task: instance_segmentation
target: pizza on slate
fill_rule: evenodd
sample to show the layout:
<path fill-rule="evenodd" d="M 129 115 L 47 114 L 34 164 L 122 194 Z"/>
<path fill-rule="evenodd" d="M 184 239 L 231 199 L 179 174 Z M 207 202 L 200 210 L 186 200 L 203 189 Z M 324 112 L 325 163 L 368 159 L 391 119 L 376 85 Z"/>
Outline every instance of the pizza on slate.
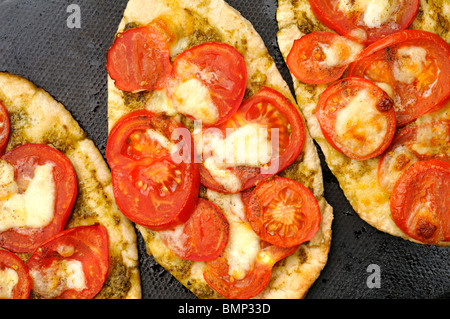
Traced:
<path fill-rule="evenodd" d="M 112 45 L 107 54 L 109 136 L 106 151 L 107 161 L 111 168 L 114 196 L 120 210 L 136 224 L 145 241 L 148 253 L 199 298 L 302 298 L 319 275 L 327 260 L 331 237 L 332 208 L 324 200 L 322 174 L 318 154 L 287 84 L 282 78 L 260 37 L 249 22 L 223 0 L 130 0 L 128 4 Z"/>
<path fill-rule="evenodd" d="M 450 246 L 450 106 L 449 102 L 450 58 L 449 33 L 450 3 L 446 1 L 358 0 L 354 1 L 340 0 L 279 0 L 277 13 L 279 47 L 292 74 L 297 102 L 305 117 L 309 131 L 324 153 L 326 161 L 352 206 L 362 219 L 379 230 L 417 243 Z"/>
<path fill-rule="evenodd" d="M 94 298 L 111 299 L 140 298 L 141 294 L 136 234 L 132 224 L 119 210 L 114 201 L 111 182 L 111 175 L 107 165 L 99 151 L 67 110 L 46 92 L 22 77 L 6 73 L 0 73 L 0 299 L 55 298 L 63 299 L 67 298 L 86 299 Z"/>

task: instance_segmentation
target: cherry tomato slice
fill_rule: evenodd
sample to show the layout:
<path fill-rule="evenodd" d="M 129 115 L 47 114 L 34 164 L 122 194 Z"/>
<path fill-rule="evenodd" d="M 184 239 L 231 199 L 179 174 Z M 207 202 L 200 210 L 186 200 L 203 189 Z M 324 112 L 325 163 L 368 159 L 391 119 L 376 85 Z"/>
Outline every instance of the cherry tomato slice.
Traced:
<path fill-rule="evenodd" d="M 199 120 L 205 125 L 217 125 L 227 120 L 239 108 L 246 90 L 247 78 L 247 71 L 243 56 L 233 47 L 227 44 L 215 42 L 208 42 L 196 46 L 184 51 L 175 58 L 173 65 L 173 70 L 170 79 L 167 84 L 167 92 L 178 112 Z"/>
<path fill-rule="evenodd" d="M 356 77 L 341 79 L 329 87 L 320 96 L 316 112 L 316 116 L 326 139 L 334 148 L 352 159 L 361 161 L 378 156 L 389 146 L 395 133 L 396 123 L 392 99 L 381 89 L 370 81 Z"/>
<path fill-rule="evenodd" d="M 24 226 L 11 228 L 0 233 L 0 246 L 15 252 L 33 252 L 41 243 L 55 234 L 63 230 L 71 213 L 73 207 L 77 196 L 77 181 L 75 171 L 69 159 L 61 152 L 47 145 L 37 144 L 25 144 L 14 149 L 5 154 L 2 159 L 14 167 L 14 179 L 17 184 L 18 193 L 20 194 L 25 192 L 34 176 L 36 168 L 43 165 L 48 164 L 52 164 L 52 172 L 55 184 L 55 202 L 54 215 L 51 221 L 46 226 L 38 228 Z"/>
<path fill-rule="evenodd" d="M 320 225 L 321 217 L 319 205 L 311 191 L 296 181 L 286 178 L 275 176 L 273 179 L 262 182 L 256 186 L 249 198 L 249 204 L 246 206 L 247 210 L 247 217 L 255 233 L 263 240 L 279 247 L 290 247 L 297 246 L 313 238 L 318 230 Z"/>
<path fill-rule="evenodd" d="M 108 51 L 106 68 L 109 75 L 115 82 L 116 87 L 123 91 L 136 92 L 152 90 L 159 90 L 163 88 L 171 70 L 170 56 L 169 47 L 171 35 L 167 29 L 164 29 L 163 24 L 154 22 L 142 27 L 130 29 L 117 35 L 113 44 Z"/>
<path fill-rule="evenodd" d="M 163 230 L 185 222 L 194 210 L 197 202 L 199 187 L 199 177 L 198 164 L 194 163 L 192 145 L 192 137 L 187 129 L 183 125 L 164 115 L 151 113 L 145 110 L 130 113 L 121 118 L 111 130 L 106 149 L 106 156 L 112 172 L 113 189 L 116 201 L 122 212 L 131 220 L 140 225 L 156 230 Z M 177 152 L 172 152 L 175 145 Z"/>
<path fill-rule="evenodd" d="M 4 105 L 0 102 L 0 155 L 3 155 L 4 151 L 6 150 L 9 138 L 10 130 L 10 122 L 8 113 Z"/>
<path fill-rule="evenodd" d="M 296 78 L 305 83 L 314 84 L 318 84 L 329 83 L 339 79 L 343 74 L 349 64 L 354 61 L 358 53 L 364 46 L 331 32 L 312 32 L 295 41 L 286 61 L 289 68 Z"/>
<path fill-rule="evenodd" d="M 416 122 L 401 129 L 397 132 L 391 144 L 381 157 L 378 168 L 378 180 L 380 185 L 388 191 L 391 191 L 396 181 L 403 172 L 414 163 L 421 160 L 425 160 L 438 159 L 450 162 L 450 150 L 448 145 L 448 141 L 450 134 L 450 121 L 444 119 L 427 123 L 417 124 Z"/>
<path fill-rule="evenodd" d="M 366 44 L 372 43 L 389 35 L 395 32 L 406 29 L 412 22 L 416 16 L 419 8 L 419 0 L 401 0 L 394 2 L 385 0 L 371 1 L 364 1 L 334 0 L 309 0 L 310 5 L 313 12 L 319 21 L 329 28 L 333 29 L 341 35 Z"/>
<path fill-rule="evenodd" d="M 109 268 L 109 251 L 108 234 L 106 228 L 99 224 L 88 226 L 81 226 L 72 228 L 59 233 L 43 243 L 32 255 L 27 263 L 33 282 L 33 291 L 42 297 L 50 299 L 92 299 L 102 288 L 108 274 Z"/>
<path fill-rule="evenodd" d="M 400 229 L 408 236 L 423 243 L 436 244 L 442 241 L 446 242 L 450 241 L 450 218 L 449 214 L 450 200 L 450 163 L 438 160 L 431 160 L 416 162 L 404 172 L 394 186 L 391 197 L 390 203 L 392 218 Z"/>
<path fill-rule="evenodd" d="M 273 266 L 280 260 L 294 253 L 299 247 L 282 248 L 262 242 L 260 251 L 254 264 L 247 273 L 244 278 L 238 280 L 229 274 L 229 265 L 226 256 L 221 256 L 211 261 L 207 261 L 203 276 L 206 281 L 212 288 L 226 298 L 231 299 L 247 299 L 255 297 L 266 288 L 270 280 Z"/>
<path fill-rule="evenodd" d="M 4 250 L 0 250 L 0 299 L 28 299 L 30 292 L 32 283 L 29 274 L 28 268 L 20 258 L 13 253 Z M 8 282 L 2 280 L 7 280 L 6 272 L 11 273 L 15 273 L 17 277 L 17 281 L 14 282 L 14 286 L 12 286 L 9 292 L 8 286 Z"/>
<path fill-rule="evenodd" d="M 303 120 L 295 106 L 279 92 L 264 86 L 260 91 L 244 102 L 237 112 L 227 121 L 213 128 L 213 132 L 219 131 L 222 138 L 218 143 L 226 146 L 227 153 L 223 163 L 214 164 L 219 147 L 216 141 L 206 148 L 210 128 L 203 129 L 203 161 L 200 167 L 201 183 L 206 187 L 222 193 L 237 193 L 252 187 L 260 181 L 274 175 L 294 162 L 303 149 L 305 138 L 305 129 Z M 229 148 L 225 141 L 229 138 L 230 131 L 246 133 L 247 129 L 249 134 L 235 135 L 237 141 L 248 139 L 254 141 L 257 136 L 256 144 L 247 143 L 243 148 Z M 219 174 L 207 166 L 211 163 L 212 168 L 218 165 Z M 270 158 L 264 150 L 271 151 Z M 208 163 L 210 157 L 213 161 Z M 268 140 L 271 145 L 266 145 Z M 209 153 L 210 148 L 213 154 Z M 257 159 L 254 154 L 258 154 Z"/>
<path fill-rule="evenodd" d="M 396 111 L 397 126 L 401 127 L 411 122 L 424 114 L 443 106 L 450 97 L 450 90 L 447 85 L 450 81 L 450 45 L 437 35 L 431 32 L 414 30 L 404 30 L 387 37 L 370 45 L 360 53 L 358 59 L 349 66 L 348 76 L 357 76 L 367 78 L 389 92 L 395 102 L 394 106 Z"/>
<path fill-rule="evenodd" d="M 173 230 L 161 231 L 159 233 L 163 240 L 168 246 L 173 253 L 183 259 L 197 261 L 207 261 L 217 258 L 222 252 L 228 242 L 229 232 L 229 225 L 227 220 L 220 209 L 212 202 L 199 198 L 198 203 L 195 210 L 186 223 Z"/>

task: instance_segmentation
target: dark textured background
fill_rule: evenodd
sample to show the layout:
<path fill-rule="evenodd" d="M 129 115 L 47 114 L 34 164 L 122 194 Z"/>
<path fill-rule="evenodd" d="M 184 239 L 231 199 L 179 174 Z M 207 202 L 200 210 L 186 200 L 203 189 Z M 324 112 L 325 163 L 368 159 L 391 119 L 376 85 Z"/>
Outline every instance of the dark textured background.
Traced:
<path fill-rule="evenodd" d="M 55 99 L 64 104 L 104 155 L 107 136 L 107 87 L 105 65 L 105 57 L 123 13 L 127 1 L 75 0 L 0 0 L 0 71 L 5 71 L 23 76 L 49 92 Z M 361 220 L 348 203 L 330 171 L 324 166 L 324 180 L 327 200 L 334 207 L 333 238 L 328 263 L 320 276 L 308 293 L 307 298 L 319 299 L 358 298 L 450 298 L 450 248 L 418 245 L 381 233 Z M 290 78 L 278 49 L 276 39 L 277 27 L 275 17 L 277 5 L 275 0 L 235 0 L 227 1 L 251 21 L 264 40 L 286 81 L 290 84 Z M 139 236 L 140 263 L 143 293 L 143 298 L 196 298 L 181 285 L 166 271 L 147 256 L 143 242 Z M 71 3 L 80 5 L 82 20 L 81 29 L 70 29 L 65 22 L 70 14 L 65 11 Z M 381 287 L 369 289 L 366 283 L 368 277 L 367 266 L 377 264 L 381 270 Z"/>

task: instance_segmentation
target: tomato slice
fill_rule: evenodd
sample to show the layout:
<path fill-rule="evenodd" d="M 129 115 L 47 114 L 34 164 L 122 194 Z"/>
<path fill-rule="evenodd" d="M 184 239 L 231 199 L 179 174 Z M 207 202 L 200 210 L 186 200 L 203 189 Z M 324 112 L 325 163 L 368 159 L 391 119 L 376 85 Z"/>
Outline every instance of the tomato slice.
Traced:
<path fill-rule="evenodd" d="M 198 168 L 198 164 L 194 163 L 193 153 L 191 149 L 192 137 L 189 132 L 184 126 L 173 119 L 161 114 L 155 114 L 145 110 L 130 113 L 121 118 L 111 130 L 106 149 L 106 156 L 112 172 L 113 189 L 116 201 L 122 212 L 131 220 L 140 225 L 156 230 L 163 230 L 185 222 L 194 210 L 197 202 L 200 181 Z"/>
<path fill-rule="evenodd" d="M 32 284 L 28 269 L 24 262 L 17 256 L 13 253 L 5 250 L 0 250 L 0 299 L 28 299 Z M 13 278 L 15 277 L 18 279 L 10 281 L 8 278 Z M 12 281 L 13 286 L 10 286 Z"/>
<path fill-rule="evenodd" d="M 106 228 L 99 224 L 88 226 L 81 226 L 72 228 L 59 233 L 43 243 L 32 255 L 27 263 L 33 282 L 33 291 L 44 298 L 51 299 L 92 299 L 101 289 L 106 279 L 109 269 L 109 251 L 108 234 Z"/>
<path fill-rule="evenodd" d="M 339 79 L 343 74 L 349 64 L 354 61 L 357 55 L 363 48 L 363 46 L 346 38 L 330 32 L 312 32 L 295 41 L 286 61 L 289 68 L 296 78 L 305 83 L 314 84 L 318 84 L 329 83 Z"/>
<path fill-rule="evenodd" d="M 11 189 L 3 188 L 1 201 L 2 209 L 2 218 L 6 218 L 7 210 L 3 210 L 6 204 L 10 208 L 17 207 L 13 205 L 20 202 L 30 206 L 36 214 L 40 214 L 42 207 L 35 207 L 42 204 L 36 198 L 46 194 L 27 195 L 27 191 L 39 167 L 51 166 L 51 178 L 54 182 L 54 207 L 53 214 L 47 224 L 38 227 L 32 226 L 27 226 L 28 222 L 22 222 L 20 219 L 5 230 L 0 233 L 0 246 L 15 252 L 33 252 L 42 242 L 64 229 L 66 223 L 70 215 L 77 196 L 77 181 L 74 169 L 69 159 L 61 152 L 47 145 L 35 144 L 25 144 L 14 149 L 5 154 L 1 159 L 12 165 L 14 172 L 14 180 L 7 181 L 12 185 L 18 185 Z M 27 208 L 26 213 L 29 221 L 31 212 Z M 40 188 L 42 184 L 35 184 L 34 189 Z M 34 219 L 39 218 L 35 215 Z M 8 218 L 2 220 L 5 222 Z"/>
<path fill-rule="evenodd" d="M 350 65 L 348 71 L 348 76 L 357 76 L 364 77 L 372 81 L 390 93 L 394 100 L 397 119 L 397 126 L 404 126 L 424 114 L 436 109 L 444 104 L 450 97 L 450 91 L 447 85 L 450 81 L 450 45 L 437 35 L 431 32 L 414 30 L 404 30 L 404 31 L 393 34 L 369 46 L 361 52 L 357 60 Z"/>
<path fill-rule="evenodd" d="M 303 149 L 305 138 L 305 129 L 303 120 L 295 106 L 279 92 L 264 86 L 260 91 L 244 102 L 237 112 L 227 121 L 213 128 L 204 128 L 201 137 L 194 136 L 197 144 L 201 140 L 203 158 L 200 168 L 201 182 L 204 186 L 213 190 L 224 193 L 237 193 L 252 187 L 260 181 L 274 175 L 294 162 Z"/>
<path fill-rule="evenodd" d="M 208 42 L 193 47 L 180 53 L 174 61 L 172 74 L 167 84 L 167 93 L 178 112 L 199 120 L 205 125 L 216 125 L 225 121 L 239 108 L 246 90 L 247 78 L 247 71 L 243 56 L 233 47 L 227 44 L 215 42 Z"/>
<path fill-rule="evenodd" d="M 316 112 L 316 116 L 326 139 L 334 148 L 352 159 L 361 161 L 378 156 L 389 146 L 395 133 L 396 125 L 395 113 L 392 99 L 381 89 L 370 81 L 356 77 L 342 79 L 329 86 L 320 96 Z"/>
<path fill-rule="evenodd" d="M 129 29 L 117 35 L 113 44 L 108 51 L 106 67 L 108 73 L 115 82 L 116 87 L 123 91 L 136 92 L 163 89 L 171 70 L 169 46 L 173 36 L 163 23 L 157 22 L 153 22 L 148 25 L 137 28 Z"/>
<path fill-rule="evenodd" d="M 290 247 L 297 246 L 313 238 L 318 230 L 320 225 L 321 219 L 319 204 L 311 191 L 296 181 L 286 178 L 275 176 L 273 179 L 267 180 L 257 185 L 249 197 L 249 204 L 246 206 L 247 210 L 247 217 L 255 233 L 263 240 L 279 247 Z"/>
<path fill-rule="evenodd" d="M 270 280 L 273 266 L 280 260 L 294 253 L 299 246 L 286 248 L 274 246 L 261 241 L 261 249 L 254 263 L 251 268 L 243 278 L 239 279 L 235 279 L 229 272 L 229 264 L 227 258 L 222 255 L 215 259 L 207 262 L 204 272 L 204 278 L 209 285 L 216 291 L 226 298 L 231 299 L 247 299 L 255 297 L 266 288 Z"/>
<path fill-rule="evenodd" d="M 197 261 L 207 261 L 217 258 L 222 252 L 228 242 L 229 232 L 229 224 L 226 218 L 218 207 L 213 203 L 199 197 L 198 203 L 195 210 L 186 223 L 181 225 L 174 229 L 159 232 L 160 236 L 173 253 L 183 259 Z"/>
<path fill-rule="evenodd" d="M 8 113 L 4 105 L 0 102 L 0 155 L 3 155 L 4 151 L 6 150 L 9 138 L 10 130 L 10 122 Z"/>
<path fill-rule="evenodd" d="M 399 130 L 396 134 L 390 146 L 381 157 L 378 168 L 378 180 L 380 185 L 388 191 L 391 191 L 396 181 L 403 172 L 414 163 L 418 161 L 437 159 L 446 161 L 450 161 L 449 137 L 450 135 L 450 120 L 440 120 L 421 124 L 413 123 Z"/>
<path fill-rule="evenodd" d="M 395 32 L 406 29 L 412 22 L 416 16 L 419 8 L 419 0 L 408 0 L 390 1 L 386 0 L 364 1 L 338 0 L 309 0 L 310 5 L 313 12 L 320 22 L 342 35 L 354 40 L 367 44 L 372 43 L 389 35 Z"/>
<path fill-rule="evenodd" d="M 450 241 L 450 218 L 449 214 L 450 200 L 450 163 L 438 160 L 430 160 L 416 162 L 404 172 L 394 186 L 391 197 L 390 204 L 392 217 L 396 224 L 406 235 L 418 241 L 430 244 L 435 244 L 442 241 L 446 242 Z"/>

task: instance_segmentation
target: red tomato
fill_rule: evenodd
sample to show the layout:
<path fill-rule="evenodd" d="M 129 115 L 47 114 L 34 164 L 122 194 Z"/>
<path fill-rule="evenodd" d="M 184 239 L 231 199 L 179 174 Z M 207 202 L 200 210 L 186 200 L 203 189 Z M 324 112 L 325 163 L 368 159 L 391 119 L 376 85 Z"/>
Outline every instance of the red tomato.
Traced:
<path fill-rule="evenodd" d="M 207 42 L 188 49 L 178 55 L 174 61 L 172 74 L 167 84 L 167 92 L 176 109 L 181 113 L 202 121 L 203 125 L 217 125 L 227 120 L 239 108 L 246 90 L 247 78 L 247 71 L 243 56 L 233 47 L 224 43 L 212 42 Z M 206 91 L 201 89 L 206 87 Z"/>
<path fill-rule="evenodd" d="M 397 120 L 397 126 L 404 126 L 426 113 L 437 109 L 437 106 L 443 106 L 450 96 L 450 90 L 448 86 L 450 79 L 450 45 L 437 35 L 426 31 L 410 30 L 403 31 L 393 34 L 369 46 L 361 52 L 357 60 L 349 66 L 348 76 L 357 76 L 364 77 L 381 86 L 387 86 L 392 93 Z"/>
<path fill-rule="evenodd" d="M 321 217 L 319 205 L 316 199 L 309 189 L 297 182 L 291 179 L 275 176 L 273 179 L 262 182 L 253 190 L 248 200 L 249 204 L 246 207 L 247 217 L 255 233 L 263 240 L 279 247 L 290 247 L 297 246 L 313 238 L 318 230 L 321 222 Z"/>
<path fill-rule="evenodd" d="M 169 46 L 172 34 L 168 30 L 163 23 L 155 22 L 142 27 L 130 29 L 118 34 L 115 39 L 114 43 L 108 51 L 106 67 L 108 73 L 115 82 L 116 87 L 124 91 L 135 92 L 151 90 L 159 90 L 164 88 L 165 82 L 171 71 Z"/>
<path fill-rule="evenodd" d="M 272 155 L 269 163 L 261 166 L 243 166 L 227 167 L 226 169 L 229 173 L 235 176 L 239 179 L 240 185 L 231 191 L 218 181 L 205 166 L 205 160 L 208 158 L 203 158 L 203 163 L 200 167 L 201 179 L 201 183 L 206 187 L 224 193 L 237 193 L 252 187 L 260 181 L 274 175 L 284 169 L 295 161 L 303 149 L 305 138 L 305 129 L 303 120 L 295 106 L 286 98 L 277 91 L 267 87 L 263 87 L 260 91 L 244 102 L 237 112 L 228 120 L 215 128 L 221 131 L 223 137 L 227 137 L 227 130 L 233 129 L 237 130 L 247 125 L 260 125 L 263 129 L 267 129 L 268 136 L 272 141 Z M 257 145 L 251 145 L 246 150 L 242 150 L 246 156 L 250 156 L 257 151 Z M 277 136 L 272 137 L 272 128 L 278 133 L 278 140 L 275 140 Z M 207 131 L 203 129 L 203 134 Z M 278 148 L 274 147 L 278 144 Z"/>
<path fill-rule="evenodd" d="M 14 149 L 5 154 L 2 158 L 14 167 L 15 175 L 15 180 L 17 184 L 19 193 L 24 193 L 34 175 L 36 167 L 50 163 L 53 167 L 53 175 L 55 183 L 55 189 L 56 195 L 55 202 L 54 217 L 48 225 L 39 229 L 28 227 L 11 228 L 0 233 L 0 246 L 15 252 L 32 252 L 44 241 L 54 235 L 63 230 L 73 208 L 77 195 L 77 181 L 74 169 L 69 159 L 61 152 L 47 145 L 35 144 L 25 144 Z"/>
<path fill-rule="evenodd" d="M 204 274 L 204 278 L 209 285 L 216 291 L 226 298 L 233 299 L 246 299 L 255 297 L 265 289 L 270 279 L 273 266 L 280 260 L 294 253 L 299 247 L 282 248 L 262 242 L 260 251 L 254 264 L 247 273 L 244 278 L 238 280 L 229 274 L 229 266 L 226 256 L 221 256 L 206 263 Z"/>
<path fill-rule="evenodd" d="M 420 160 L 426 160 L 437 159 L 446 161 L 450 161 L 450 150 L 448 144 L 448 138 L 450 135 L 450 120 L 441 120 L 422 124 L 413 123 L 399 130 L 396 134 L 390 146 L 381 157 L 378 168 L 378 180 L 380 185 L 387 190 L 391 191 L 398 177 L 410 166 L 414 163 Z"/>
<path fill-rule="evenodd" d="M 443 241 L 450 242 L 450 163 L 438 160 L 431 160 L 429 161 L 420 161 L 415 163 L 404 172 L 396 183 L 392 192 L 390 203 L 392 217 L 396 224 L 405 234 L 414 239 L 424 243 L 433 244 Z"/>
<path fill-rule="evenodd" d="M 321 94 L 316 111 L 316 116 L 326 139 L 334 148 L 352 159 L 361 161 L 378 156 L 388 147 L 395 133 L 396 126 L 395 113 L 392 99 L 382 90 L 370 81 L 356 77 L 341 79 L 329 87 Z"/>
<path fill-rule="evenodd" d="M 199 187 L 199 177 L 198 164 L 194 163 L 191 147 L 192 143 L 192 138 L 189 132 L 183 125 L 164 115 L 151 113 L 145 110 L 130 113 L 119 120 L 113 128 L 110 133 L 106 149 L 106 156 L 112 172 L 113 189 L 116 201 L 122 212 L 130 219 L 140 225 L 156 230 L 161 230 L 169 228 L 186 221 L 194 210 L 197 202 Z M 171 149 L 172 145 L 181 146 L 182 143 L 185 147 L 179 151 L 180 158 L 176 158 Z"/>
<path fill-rule="evenodd" d="M 339 79 L 343 74 L 349 64 L 354 61 L 357 54 L 363 47 L 358 44 L 352 44 L 351 41 L 334 33 L 328 32 L 313 32 L 295 41 L 286 61 L 289 68 L 296 78 L 305 83 L 314 84 L 318 84 L 329 83 Z M 339 61 L 332 61 L 335 54 Z M 328 55 L 326 52 L 330 52 Z M 334 55 L 331 57 L 327 56 Z"/>
<path fill-rule="evenodd" d="M 8 143 L 10 131 L 10 122 L 8 113 L 4 105 L 0 102 L 0 155 L 2 155 L 6 149 Z"/>
<path fill-rule="evenodd" d="M 30 292 L 32 283 L 27 266 L 23 262 L 20 258 L 13 253 L 4 250 L 0 250 L 0 272 L 6 271 L 10 269 L 16 273 L 18 278 L 17 282 L 12 289 L 12 299 L 28 299 Z M 7 298 L 7 296 L 0 295 L 0 299 Z M 6 289 L 6 286 L 1 288 Z"/>
<path fill-rule="evenodd" d="M 106 228 L 101 225 L 98 224 L 90 226 L 81 226 L 72 228 L 64 231 L 54 236 L 42 244 L 32 255 L 27 263 L 33 282 L 33 291 L 42 297 L 54 299 L 92 299 L 102 288 L 107 276 L 109 269 L 109 251 L 108 234 Z M 69 286 L 74 282 L 79 282 L 77 286 Z M 80 279 L 80 272 L 84 274 Z M 81 264 L 81 269 L 76 267 Z M 71 274 L 72 278 L 68 278 Z"/>
<path fill-rule="evenodd" d="M 387 36 L 395 32 L 406 29 L 412 22 L 416 16 L 419 8 L 419 0 L 399 0 L 395 7 L 382 9 L 378 8 L 379 4 L 374 2 L 366 7 L 361 7 L 353 1 L 325 0 L 309 0 L 310 5 L 313 12 L 320 22 L 339 33 L 339 34 L 366 44 L 374 42 Z M 387 11 L 392 13 L 383 19 L 383 15 Z"/>
<path fill-rule="evenodd" d="M 183 259 L 197 261 L 205 261 L 215 259 L 220 255 L 228 242 L 229 232 L 229 224 L 222 212 L 216 205 L 209 201 L 199 198 L 197 206 L 195 210 L 186 223 L 181 226 L 182 231 L 177 229 L 159 232 L 163 240 L 176 255 Z"/>

